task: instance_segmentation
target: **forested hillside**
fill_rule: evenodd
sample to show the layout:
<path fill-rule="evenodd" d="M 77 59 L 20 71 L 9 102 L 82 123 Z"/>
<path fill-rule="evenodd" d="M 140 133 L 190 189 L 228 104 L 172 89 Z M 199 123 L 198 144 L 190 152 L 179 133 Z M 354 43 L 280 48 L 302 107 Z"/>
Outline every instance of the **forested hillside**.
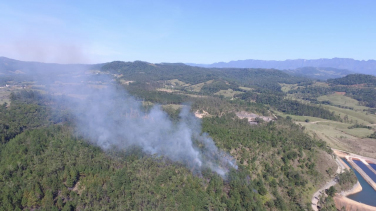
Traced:
<path fill-rule="evenodd" d="M 343 77 L 352 73 L 352 72 L 346 69 L 340 69 L 328 67 L 303 67 L 295 69 L 285 70 L 283 71 L 293 75 L 302 76 L 314 79 L 323 80 L 338 78 L 339 78 Z"/>
<path fill-rule="evenodd" d="M 212 95 L 218 93 L 222 90 L 230 90 L 236 93 L 232 96 L 247 102 L 255 102 L 263 105 L 267 104 L 277 110 L 290 114 L 311 116 L 334 120 L 340 119 L 332 113 L 319 106 L 305 104 L 295 100 L 285 99 L 286 95 L 281 89 L 281 83 L 290 84 L 298 84 L 302 86 L 306 86 L 312 84 L 311 80 L 304 78 L 291 76 L 278 70 L 260 69 L 229 69 L 203 68 L 193 67 L 181 64 L 152 64 L 144 62 L 112 62 L 103 66 L 101 70 L 105 72 L 116 73 L 118 76 L 118 81 L 128 81 L 125 87 L 132 94 L 144 100 L 162 103 L 169 103 L 178 104 L 192 100 L 192 96 L 188 94 Z M 168 88 L 167 92 L 161 92 L 160 89 Z M 202 84 L 198 91 L 195 86 L 200 84 Z M 174 80 L 177 80 L 181 82 L 170 83 Z"/>
<path fill-rule="evenodd" d="M 376 77 L 371 75 L 357 74 L 351 74 L 341 78 L 328 80 L 329 85 L 330 84 L 337 85 L 363 85 L 376 86 Z"/>
<path fill-rule="evenodd" d="M 376 1 L 272 1 L 152 1 L 148 0 L 86 1 L 0 1 L 0 211 L 202 211 L 349 211 L 376 208 L 376 186 L 372 168 L 376 162 L 376 60 L 370 59 L 375 56 L 376 14 Z"/>
<path fill-rule="evenodd" d="M 215 79 L 221 79 L 235 81 L 239 82 L 240 84 L 257 85 L 279 83 L 288 83 L 307 82 L 311 80 L 304 78 L 291 76 L 278 70 L 268 69 L 258 69 L 214 68 L 206 68 L 194 67 L 183 64 L 167 64 L 163 63 L 159 64 L 154 64 L 140 61 L 130 62 L 115 61 L 106 64 L 101 67 L 101 71 L 107 71 L 113 73 L 120 74 L 128 80 L 134 80 L 138 82 L 151 81 L 156 81 L 177 79 L 186 83 L 195 84 Z"/>
<path fill-rule="evenodd" d="M 210 135 L 218 147 L 229 153 L 236 159 L 238 169 L 233 168 L 224 178 L 207 168 L 194 171 L 181 163 L 170 160 L 168 158 L 146 153 L 141 148 L 135 147 L 123 149 L 111 148 L 106 150 L 92 144 L 76 130 L 76 119 L 72 114 L 74 107 L 66 107 L 63 100 L 57 102 L 55 96 L 35 91 L 18 91 L 10 94 L 10 104 L 5 104 L 0 108 L 2 141 L 0 147 L 0 194 L 2 198 L 0 204 L 1 210 L 176 210 L 296 210 L 309 209 L 311 193 L 331 175 L 334 164 L 331 160 L 331 151 L 323 141 L 313 139 L 304 132 L 304 128 L 293 123 L 290 118 L 279 117 L 269 123 L 258 119 L 258 125 L 251 126 L 245 119 L 241 120 L 236 117 L 235 112 L 240 111 L 254 112 L 265 115 L 270 115 L 270 108 L 285 109 L 277 106 L 284 96 L 278 83 L 311 83 L 305 79 L 296 78 L 271 70 L 234 70 L 234 77 L 226 70 L 212 70 L 205 72 L 193 68 L 189 73 L 184 65 L 153 65 L 142 62 L 131 63 L 114 63 L 119 69 L 103 69 L 101 73 L 113 73 L 120 90 L 124 88 L 143 102 L 146 110 L 150 104 L 158 103 L 163 105 L 170 119 L 176 122 L 180 119 L 179 108 L 167 107 L 177 104 L 191 102 L 191 111 L 204 110 L 210 114 L 202 120 L 202 130 Z M 285 101 L 295 104 L 310 115 L 324 115 L 324 112 L 315 113 L 320 107 L 305 105 L 296 101 Z M 224 97 L 217 94 L 225 89 L 234 90 L 245 95 L 250 94 L 257 97 Z M 108 86 L 97 78 L 89 77 L 98 87 Z M 275 103 L 268 99 L 279 99 Z M 170 92 L 163 91 L 170 86 Z M 283 112 L 297 112 L 291 109 Z M 171 89 L 171 83 L 177 84 Z M 333 117 L 328 112 L 328 119 Z"/>
<path fill-rule="evenodd" d="M 348 96 L 361 102 L 362 105 L 373 108 L 376 108 L 376 98 L 375 100 L 376 92 L 376 78 L 375 76 L 359 74 L 352 74 L 341 78 L 328 80 L 328 86 L 312 86 L 298 87 L 297 89 L 288 91 L 291 94 L 300 94 L 303 98 L 308 100 L 315 101 L 314 99 L 320 96 L 336 92 L 340 92 Z"/>

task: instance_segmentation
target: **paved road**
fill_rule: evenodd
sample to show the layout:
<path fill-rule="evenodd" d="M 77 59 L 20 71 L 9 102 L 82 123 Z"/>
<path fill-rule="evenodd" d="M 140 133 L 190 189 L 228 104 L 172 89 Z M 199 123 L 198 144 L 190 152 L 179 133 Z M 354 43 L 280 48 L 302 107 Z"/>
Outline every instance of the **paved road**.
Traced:
<path fill-rule="evenodd" d="M 319 195 L 320 197 L 321 193 L 325 192 L 325 190 L 330 188 L 330 187 L 335 185 L 338 182 L 334 179 L 336 178 L 334 178 L 328 182 L 323 186 L 316 192 L 314 194 L 312 200 L 312 208 L 314 211 L 318 211 L 317 204 L 319 200 Z M 335 160 L 338 166 L 337 173 L 337 174 L 340 173 L 344 172 L 344 171 L 346 168 L 340 161 L 338 157 Z"/>
<path fill-rule="evenodd" d="M 324 193 L 326 189 L 330 188 L 330 187 L 335 185 L 336 183 L 336 182 L 334 179 L 332 180 L 327 183 L 316 192 L 314 194 L 312 200 L 312 209 L 316 211 L 318 211 L 317 204 L 319 200 L 319 195 L 320 197 L 321 193 Z"/>

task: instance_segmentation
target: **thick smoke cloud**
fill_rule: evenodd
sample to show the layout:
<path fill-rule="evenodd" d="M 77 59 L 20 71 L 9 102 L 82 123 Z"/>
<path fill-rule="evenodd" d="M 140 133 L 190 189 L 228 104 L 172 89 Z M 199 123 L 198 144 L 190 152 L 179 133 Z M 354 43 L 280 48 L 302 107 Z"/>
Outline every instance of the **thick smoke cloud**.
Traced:
<path fill-rule="evenodd" d="M 69 103 L 77 120 L 77 129 L 80 134 L 94 144 L 99 146 L 105 150 L 115 148 L 122 150 L 126 150 L 133 146 L 139 147 L 146 153 L 165 157 L 173 161 L 182 163 L 194 171 L 200 172 L 201 168 L 209 168 L 213 171 L 224 177 L 230 168 L 237 168 L 235 161 L 231 156 L 217 148 L 213 140 L 206 134 L 201 132 L 201 127 L 200 120 L 195 117 L 190 111 L 189 106 L 183 106 L 180 113 L 180 120 L 176 122 L 171 121 L 166 113 L 157 105 L 146 111 L 142 106 L 142 102 L 130 95 L 122 88 L 117 87 L 107 77 L 106 81 L 108 82 L 105 87 L 96 85 L 92 82 L 93 78 L 97 79 L 102 76 L 96 75 L 81 74 L 78 76 L 60 78 L 59 87 L 53 91 L 69 96 L 77 96 Z"/>

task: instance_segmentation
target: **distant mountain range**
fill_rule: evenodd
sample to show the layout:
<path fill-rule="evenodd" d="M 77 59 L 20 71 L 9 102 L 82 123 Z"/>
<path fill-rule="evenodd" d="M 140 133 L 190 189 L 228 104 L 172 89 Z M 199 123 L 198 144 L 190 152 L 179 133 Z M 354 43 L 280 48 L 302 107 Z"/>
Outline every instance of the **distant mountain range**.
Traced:
<path fill-rule="evenodd" d="M 334 68 L 344 70 L 348 70 L 355 73 L 369 74 L 376 75 L 376 60 L 357 60 L 345 58 L 335 58 L 331 59 L 316 59 L 310 60 L 300 59 L 280 61 L 270 60 L 251 60 L 253 59 L 246 60 L 242 60 L 226 62 L 221 62 L 210 64 L 199 64 L 187 63 L 187 65 L 203 67 L 231 68 L 271 68 L 283 70 L 293 70 L 299 68 L 307 67 Z"/>
<path fill-rule="evenodd" d="M 334 59 L 304 60 L 269 61 L 255 60 L 250 60 L 234 61 L 227 63 L 201 64 L 164 63 L 157 64 L 162 67 L 173 66 L 179 69 L 187 69 L 188 72 L 192 70 L 188 68 L 201 67 L 212 68 L 212 70 L 218 69 L 216 70 L 224 71 L 228 74 L 235 74 L 239 69 L 234 68 L 238 68 L 276 69 L 280 70 L 290 75 L 303 77 L 322 80 L 340 78 L 353 73 L 358 73 L 376 75 L 376 60 L 361 61 L 350 59 Z M 97 64 L 59 64 L 35 62 L 28 62 L 11 59 L 4 57 L 0 57 L 0 74 L 4 76 L 16 74 L 20 76 L 32 73 L 55 74 L 56 72 L 73 73 L 87 69 L 99 69 L 104 65 L 109 63 Z M 148 69 L 150 67 L 147 62 L 141 62 L 145 64 Z M 140 62 L 136 62 L 133 64 L 139 64 Z M 186 66 L 187 68 L 183 68 L 182 66 Z M 137 68 L 141 68 L 138 65 Z"/>

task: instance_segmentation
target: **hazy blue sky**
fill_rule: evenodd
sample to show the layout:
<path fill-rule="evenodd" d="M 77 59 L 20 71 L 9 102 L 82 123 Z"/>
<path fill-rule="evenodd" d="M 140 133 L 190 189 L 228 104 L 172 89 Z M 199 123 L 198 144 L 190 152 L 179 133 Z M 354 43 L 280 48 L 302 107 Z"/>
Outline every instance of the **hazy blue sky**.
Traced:
<path fill-rule="evenodd" d="M 130 61 L 139 60 L 154 62 L 184 62 L 203 63 L 247 59 L 280 60 L 301 58 L 306 59 L 329 58 L 335 57 L 361 59 L 376 59 L 376 0 L 337 0 L 257 1 L 186 0 L 182 1 L 110 1 L 71 1 L 18 1 L 0 0 L 0 55 L 17 59 L 60 63 L 83 62 L 95 63 L 116 60 Z"/>

